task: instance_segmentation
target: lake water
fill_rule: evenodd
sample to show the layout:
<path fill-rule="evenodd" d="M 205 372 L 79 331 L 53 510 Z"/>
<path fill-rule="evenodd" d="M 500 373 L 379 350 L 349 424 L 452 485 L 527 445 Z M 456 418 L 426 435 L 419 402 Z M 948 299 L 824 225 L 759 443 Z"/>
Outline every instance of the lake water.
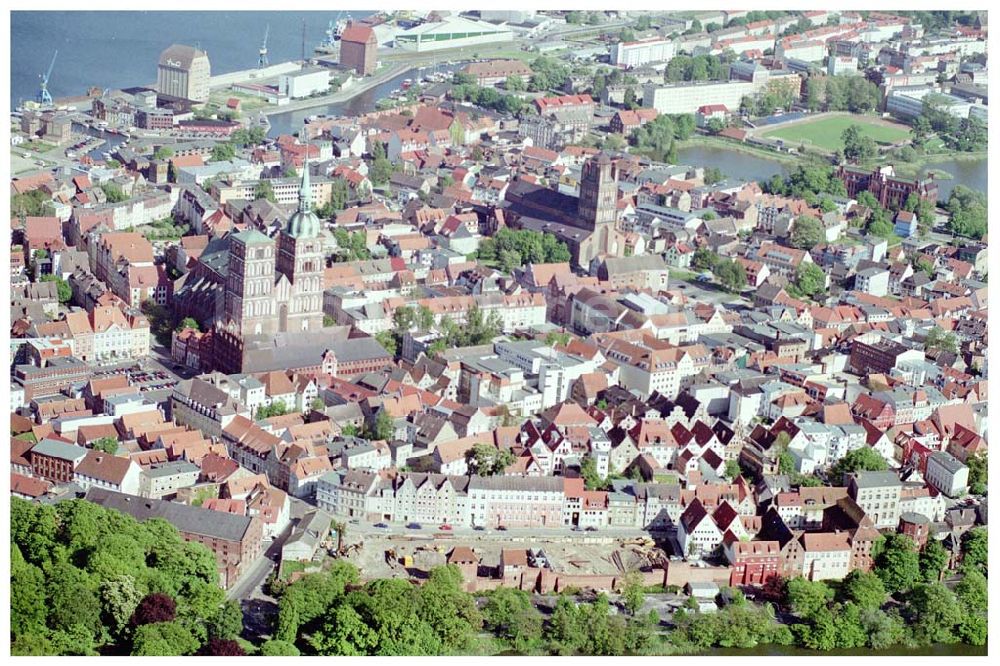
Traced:
<path fill-rule="evenodd" d="M 682 164 L 719 168 L 726 176 L 746 180 L 766 181 L 776 174 L 787 175 L 791 167 L 786 163 L 753 154 L 711 146 L 694 145 L 678 150 L 678 161 Z M 947 160 L 930 163 L 921 172 L 926 173 L 928 169 L 942 170 L 952 175 L 952 179 L 942 179 L 938 181 L 939 199 L 946 200 L 955 186 L 959 184 L 984 192 L 988 191 L 988 159 L 979 159 L 975 160 Z"/>
<path fill-rule="evenodd" d="M 49 91 L 55 97 L 85 94 L 88 87 L 114 88 L 147 85 L 155 82 L 159 53 L 173 43 L 197 45 L 208 53 L 213 74 L 255 68 L 265 29 L 269 25 L 268 51 L 271 63 L 300 59 L 302 50 L 302 20 L 306 22 L 305 42 L 307 55 L 324 39 L 328 23 L 338 18 L 340 7 L 330 4 L 330 11 L 134 11 L 16 11 L 11 13 L 11 104 L 15 107 L 20 99 L 33 100 L 38 88 L 39 75 L 47 70 L 54 51 L 59 52 L 49 83 Z M 371 15 L 370 10 L 347 10 L 354 19 Z"/>
<path fill-rule="evenodd" d="M 761 646 L 747 650 L 735 648 L 716 648 L 691 656 L 777 656 L 800 657 L 837 656 L 894 657 L 941 656 L 956 656 L 960 657 L 987 656 L 987 646 L 972 646 L 962 643 L 956 644 L 939 644 L 918 648 L 899 647 L 879 651 L 868 649 L 832 650 L 827 652 L 813 651 L 807 649 L 789 646 Z"/>

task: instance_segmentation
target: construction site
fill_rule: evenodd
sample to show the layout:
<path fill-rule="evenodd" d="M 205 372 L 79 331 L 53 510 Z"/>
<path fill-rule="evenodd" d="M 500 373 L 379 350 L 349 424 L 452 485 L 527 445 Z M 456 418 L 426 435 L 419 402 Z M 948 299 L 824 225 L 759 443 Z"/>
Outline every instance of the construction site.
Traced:
<path fill-rule="evenodd" d="M 711 580 L 729 575 L 714 568 L 696 568 L 674 556 L 673 562 L 665 550 L 651 537 L 620 538 L 590 537 L 548 539 L 542 538 L 512 537 L 497 539 L 485 536 L 462 538 L 449 535 L 366 535 L 363 539 L 347 543 L 330 555 L 344 558 L 357 566 L 365 579 L 392 577 L 403 578 L 419 582 L 435 567 L 453 563 L 462 570 L 469 591 L 481 591 L 508 586 L 541 593 L 588 589 L 603 591 L 617 590 L 623 577 L 630 572 L 639 572 L 648 586 L 663 586 L 682 581 L 679 569 L 696 572 L 696 577 Z"/>

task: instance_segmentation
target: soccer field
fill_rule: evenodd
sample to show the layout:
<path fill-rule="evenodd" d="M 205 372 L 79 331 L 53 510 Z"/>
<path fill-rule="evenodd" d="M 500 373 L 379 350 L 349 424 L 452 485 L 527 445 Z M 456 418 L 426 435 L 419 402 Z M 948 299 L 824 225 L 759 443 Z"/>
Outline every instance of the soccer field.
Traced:
<path fill-rule="evenodd" d="M 842 132 L 851 125 L 857 125 L 863 134 L 869 136 L 878 143 L 893 143 L 907 137 L 910 131 L 905 125 L 889 124 L 866 117 L 856 116 L 834 116 L 802 121 L 784 127 L 780 126 L 764 131 L 759 135 L 771 138 L 783 139 L 786 143 L 794 145 L 803 142 L 830 151 L 834 151 L 843 147 L 841 136 Z"/>

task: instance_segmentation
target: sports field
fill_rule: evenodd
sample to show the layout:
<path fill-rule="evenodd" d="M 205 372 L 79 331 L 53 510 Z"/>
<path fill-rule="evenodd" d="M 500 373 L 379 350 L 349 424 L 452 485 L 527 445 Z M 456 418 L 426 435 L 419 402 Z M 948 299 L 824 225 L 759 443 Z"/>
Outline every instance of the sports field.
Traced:
<path fill-rule="evenodd" d="M 795 145 L 804 141 L 808 144 L 831 152 L 843 147 L 841 136 L 842 132 L 851 125 L 857 125 L 863 134 L 868 135 L 878 143 L 892 144 L 909 136 L 909 128 L 903 125 L 869 117 L 845 115 L 836 115 L 808 119 L 764 130 L 759 135 L 783 140 L 790 145 Z"/>

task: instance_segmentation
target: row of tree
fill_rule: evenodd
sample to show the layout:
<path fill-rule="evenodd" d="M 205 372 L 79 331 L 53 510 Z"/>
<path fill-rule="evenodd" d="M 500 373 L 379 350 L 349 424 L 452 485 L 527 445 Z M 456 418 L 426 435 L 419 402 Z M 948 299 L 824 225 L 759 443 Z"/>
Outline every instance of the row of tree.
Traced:
<path fill-rule="evenodd" d="M 868 113 L 876 110 L 879 106 L 881 97 L 878 86 L 873 82 L 860 75 L 849 76 L 809 77 L 806 82 L 805 105 L 811 112 L 824 111 L 848 111 L 852 113 Z"/>
<path fill-rule="evenodd" d="M 515 230 L 504 227 L 493 236 L 483 239 L 480 243 L 476 256 L 480 261 L 496 262 L 502 270 L 509 273 L 515 268 L 519 268 L 527 264 L 568 262 L 571 258 L 568 246 L 551 234 L 545 234 L 531 230 Z"/>
<path fill-rule="evenodd" d="M 383 579 L 360 585 L 357 570 L 350 564 L 339 560 L 328 572 L 307 575 L 280 591 L 278 624 L 275 638 L 262 646 L 262 653 L 338 655 L 433 655 L 512 651 L 519 654 L 615 655 L 652 653 L 657 645 L 658 615 L 636 616 L 643 601 L 641 578 L 634 575 L 627 581 L 622 599 L 630 617 L 612 613 L 609 597 L 601 594 L 594 602 L 577 604 L 567 595 L 561 596 L 548 620 L 535 607 L 528 592 L 504 587 L 489 593 L 481 611 L 472 595 L 465 591 L 461 571 L 453 565 L 432 569 L 427 581 L 418 587 L 405 580 Z M 484 629 L 494 636 L 492 645 L 482 640 L 480 633 Z"/>

